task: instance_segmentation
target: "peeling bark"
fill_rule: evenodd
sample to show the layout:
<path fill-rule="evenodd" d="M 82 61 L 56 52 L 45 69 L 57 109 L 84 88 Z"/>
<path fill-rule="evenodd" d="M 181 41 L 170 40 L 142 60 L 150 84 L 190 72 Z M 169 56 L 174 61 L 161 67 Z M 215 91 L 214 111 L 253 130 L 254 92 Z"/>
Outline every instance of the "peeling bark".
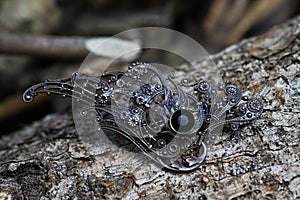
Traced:
<path fill-rule="evenodd" d="M 93 199 L 116 199 L 120 198 L 135 199 L 252 199 L 293 199 L 300 198 L 299 136 L 300 130 L 300 40 L 299 36 L 300 28 L 300 16 L 284 24 L 275 27 L 265 34 L 245 40 L 228 48 L 212 57 L 219 68 L 226 84 L 234 84 L 240 87 L 245 93 L 261 97 L 264 105 L 264 111 L 261 117 L 250 125 L 236 132 L 224 132 L 215 145 L 210 147 L 205 161 L 197 170 L 187 173 L 177 173 L 164 171 L 150 163 L 144 162 L 133 153 L 122 151 L 109 146 L 97 147 L 102 154 L 96 156 L 85 149 L 78 137 L 70 114 L 59 115 L 55 114 L 48 115 L 42 120 L 12 134 L 2 137 L 0 141 L 0 198 L 51 199 Z M 210 67 L 204 62 L 198 62 L 202 74 L 210 73 Z M 182 67 L 190 78 L 195 78 L 197 74 L 189 69 Z"/>

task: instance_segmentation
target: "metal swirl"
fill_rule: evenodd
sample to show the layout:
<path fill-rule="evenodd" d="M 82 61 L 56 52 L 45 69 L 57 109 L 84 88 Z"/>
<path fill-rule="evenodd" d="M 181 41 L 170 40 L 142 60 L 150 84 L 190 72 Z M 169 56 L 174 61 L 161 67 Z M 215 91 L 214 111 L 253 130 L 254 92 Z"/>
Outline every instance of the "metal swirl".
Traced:
<path fill-rule="evenodd" d="M 256 98 L 251 98 L 242 94 L 238 87 L 231 85 L 225 88 L 224 93 L 225 105 L 217 105 L 217 86 L 210 81 L 201 80 L 196 84 L 187 79 L 181 79 L 180 83 L 175 82 L 177 76 L 173 73 L 163 75 L 159 69 L 147 63 L 134 63 L 125 71 L 110 71 L 97 76 L 75 73 L 70 78 L 55 80 L 46 80 L 27 89 L 23 95 L 23 101 L 28 102 L 33 101 L 34 97 L 41 93 L 52 94 L 58 94 L 64 97 L 69 97 L 77 99 L 85 104 L 81 111 L 83 115 L 90 111 L 95 111 L 100 128 L 107 134 L 112 132 L 127 139 L 155 162 L 168 169 L 175 171 L 188 171 L 196 169 L 204 161 L 207 150 L 204 138 L 208 138 L 211 131 L 225 124 L 230 124 L 231 129 L 235 131 L 241 126 L 258 118 L 263 111 L 262 101 Z"/>

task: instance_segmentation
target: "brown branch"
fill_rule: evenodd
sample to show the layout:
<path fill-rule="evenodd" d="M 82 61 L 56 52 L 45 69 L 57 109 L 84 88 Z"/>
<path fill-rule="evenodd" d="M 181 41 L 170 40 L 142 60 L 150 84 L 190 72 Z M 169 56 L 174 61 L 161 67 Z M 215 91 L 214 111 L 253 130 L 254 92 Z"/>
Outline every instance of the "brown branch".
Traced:
<path fill-rule="evenodd" d="M 84 47 L 85 41 L 89 38 L 79 37 L 66 37 L 52 36 L 36 35 L 32 35 L 14 34 L 0 33 L 0 53 L 15 54 L 25 54 L 29 55 L 50 57 L 61 58 L 78 58 L 86 56 L 90 52 Z"/>

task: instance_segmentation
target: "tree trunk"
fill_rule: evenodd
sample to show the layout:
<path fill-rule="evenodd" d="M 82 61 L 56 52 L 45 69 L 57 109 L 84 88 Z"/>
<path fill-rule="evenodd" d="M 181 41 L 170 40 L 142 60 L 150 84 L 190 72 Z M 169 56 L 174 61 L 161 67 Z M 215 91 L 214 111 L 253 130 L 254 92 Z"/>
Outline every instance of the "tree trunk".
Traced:
<path fill-rule="evenodd" d="M 187 173 L 179 173 L 164 171 L 154 165 L 142 161 L 129 152 L 116 150 L 108 146 L 97 147 L 102 153 L 96 156 L 86 150 L 78 138 L 71 114 L 58 115 L 52 114 L 19 131 L 2 137 L 0 141 L 0 199 L 36 199 L 76 199 L 117 199 L 121 198 L 134 199 L 291 199 L 300 198 L 299 136 L 300 128 L 300 50 L 300 16 L 284 24 L 275 27 L 265 34 L 245 40 L 228 48 L 212 57 L 219 68 L 222 76 L 227 84 L 235 84 L 245 91 L 263 99 L 264 112 L 261 117 L 253 123 L 236 132 L 223 132 L 223 140 L 210 147 L 205 162 L 197 169 Z M 198 62 L 205 74 L 212 69 L 203 62 Z M 195 74 L 188 69 L 184 69 L 190 78 Z"/>

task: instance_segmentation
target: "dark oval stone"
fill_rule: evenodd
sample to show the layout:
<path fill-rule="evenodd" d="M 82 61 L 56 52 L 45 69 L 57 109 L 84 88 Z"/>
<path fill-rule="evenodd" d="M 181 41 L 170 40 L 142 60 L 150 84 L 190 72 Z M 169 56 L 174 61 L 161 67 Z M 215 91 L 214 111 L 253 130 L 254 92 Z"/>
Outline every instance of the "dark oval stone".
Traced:
<path fill-rule="evenodd" d="M 180 109 L 180 110 L 175 111 L 172 115 L 170 119 L 170 126 L 173 131 L 181 133 L 184 133 L 189 131 L 192 130 L 195 124 L 195 120 L 193 114 L 189 111 L 184 109 Z"/>

